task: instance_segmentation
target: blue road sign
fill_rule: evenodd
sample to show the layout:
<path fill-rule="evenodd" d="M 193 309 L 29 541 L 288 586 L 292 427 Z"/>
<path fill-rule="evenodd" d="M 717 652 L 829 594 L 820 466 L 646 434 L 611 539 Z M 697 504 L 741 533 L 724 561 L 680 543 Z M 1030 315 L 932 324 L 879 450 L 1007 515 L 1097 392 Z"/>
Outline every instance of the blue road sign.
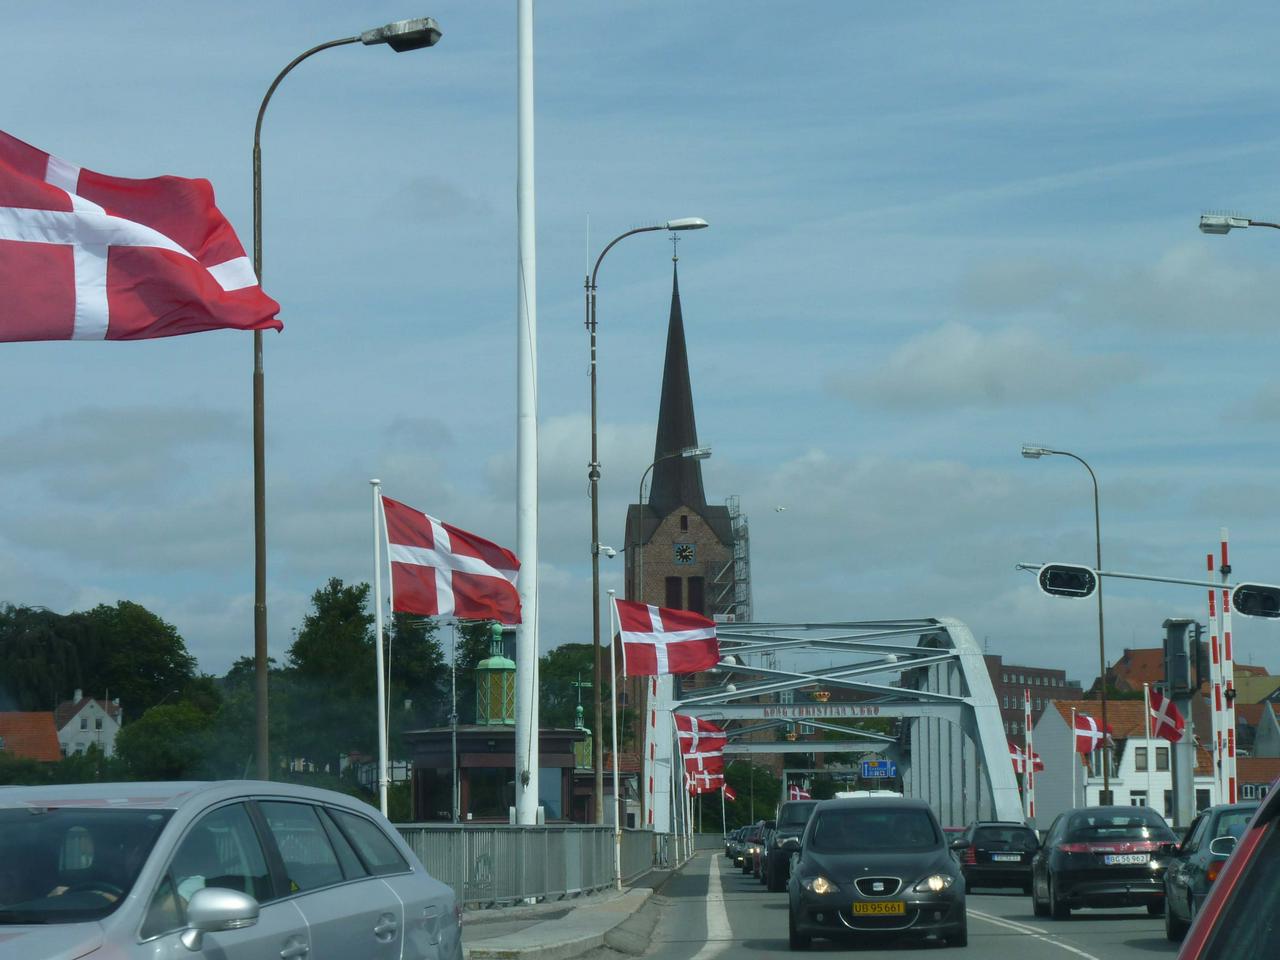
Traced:
<path fill-rule="evenodd" d="M 861 777 L 865 779 L 888 779 L 897 777 L 897 770 L 895 761 L 882 760 L 865 760 L 861 762 Z"/>

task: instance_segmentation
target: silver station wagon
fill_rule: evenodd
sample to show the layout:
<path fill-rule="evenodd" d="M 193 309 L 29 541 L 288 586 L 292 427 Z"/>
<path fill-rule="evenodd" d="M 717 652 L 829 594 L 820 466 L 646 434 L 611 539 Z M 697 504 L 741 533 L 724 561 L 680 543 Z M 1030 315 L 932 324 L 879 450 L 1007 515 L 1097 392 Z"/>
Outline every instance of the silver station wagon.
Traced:
<path fill-rule="evenodd" d="M 235 781 L 211 783 L 132 783 L 0 788 L 0 959 L 5 960 L 96 960 L 206 958 L 241 960 L 281 957 L 285 960 L 461 960 L 461 914 L 451 889 L 430 876 L 390 824 L 369 806 L 338 793 L 277 783 Z"/>

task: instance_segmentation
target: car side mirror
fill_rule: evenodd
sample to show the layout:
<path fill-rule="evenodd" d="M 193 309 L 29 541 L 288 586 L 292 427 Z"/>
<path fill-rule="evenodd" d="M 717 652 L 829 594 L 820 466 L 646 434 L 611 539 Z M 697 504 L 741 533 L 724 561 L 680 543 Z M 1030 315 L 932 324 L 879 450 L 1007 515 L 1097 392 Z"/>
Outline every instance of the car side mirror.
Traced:
<path fill-rule="evenodd" d="M 970 846 L 969 842 L 963 838 L 958 838 L 951 841 L 950 845 L 951 849 L 956 850 L 964 849 Z"/>
<path fill-rule="evenodd" d="M 187 927 L 180 936 L 183 946 L 192 952 L 201 951 L 203 934 L 244 928 L 255 925 L 258 921 L 260 909 L 258 902 L 252 896 L 233 889 L 214 887 L 206 887 L 194 892 L 187 906 Z"/>
<path fill-rule="evenodd" d="M 1215 856 L 1226 857 L 1230 855 L 1237 845 L 1237 838 L 1233 836 L 1222 836 L 1213 839 L 1209 846 L 1210 853 Z"/>

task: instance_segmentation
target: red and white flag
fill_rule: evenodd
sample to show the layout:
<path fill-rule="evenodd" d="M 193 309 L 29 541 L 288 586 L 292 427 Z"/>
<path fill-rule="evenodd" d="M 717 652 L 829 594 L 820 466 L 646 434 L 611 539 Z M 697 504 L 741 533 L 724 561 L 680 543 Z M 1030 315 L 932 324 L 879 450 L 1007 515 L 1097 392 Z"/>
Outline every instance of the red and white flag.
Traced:
<path fill-rule="evenodd" d="M 615 600 L 625 665 L 625 676 L 648 676 L 668 674 L 686 674 L 708 669 L 719 663 L 719 650 L 715 622 L 697 613 L 653 606 L 631 601 Z"/>
<path fill-rule="evenodd" d="M 690 793 L 695 795 L 718 791 L 725 785 L 725 779 L 723 773 L 706 771 L 687 774 L 689 789 Z"/>
<path fill-rule="evenodd" d="M 1020 773 L 1026 773 L 1026 752 L 1012 741 L 1008 741 L 1010 756 L 1015 772 Z M 1033 772 L 1040 772 L 1045 769 L 1045 765 L 1040 754 L 1032 751 Z"/>
<path fill-rule="evenodd" d="M 1088 754 L 1099 748 L 1105 736 L 1113 733 L 1111 726 L 1107 725 L 1106 735 L 1102 731 L 1097 720 L 1091 716 L 1077 711 L 1075 715 L 1075 751 L 1082 754 Z"/>
<path fill-rule="evenodd" d="M 790 784 L 788 796 L 790 800 L 805 800 L 812 799 L 810 793 L 798 784 Z"/>
<path fill-rule="evenodd" d="M 388 497 L 382 497 L 392 578 L 392 610 L 426 616 L 451 617 L 467 620 L 493 620 L 505 624 L 521 623 L 521 607 L 516 585 L 520 564 L 514 553 L 480 537 L 429 516 Z"/>
<path fill-rule="evenodd" d="M 169 176 L 146 179 L 111 177 L 78 167 L 0 132 L 0 341 L 148 339 L 226 328 L 249 330 L 281 329 L 278 304 L 263 292 L 235 232 L 216 206 L 210 182 Z"/>
<path fill-rule="evenodd" d="M 723 772 L 724 762 L 723 750 L 727 743 L 727 735 L 723 729 L 708 721 L 677 713 L 673 715 L 686 770 L 691 772 L 700 771 Z"/>
<path fill-rule="evenodd" d="M 728 801 L 736 801 L 737 795 L 733 788 L 725 783 L 722 788 L 724 799 Z"/>
<path fill-rule="evenodd" d="M 1183 739 L 1185 728 L 1185 720 L 1171 698 L 1166 697 L 1154 688 L 1149 691 L 1151 724 L 1151 735 L 1176 743 Z"/>

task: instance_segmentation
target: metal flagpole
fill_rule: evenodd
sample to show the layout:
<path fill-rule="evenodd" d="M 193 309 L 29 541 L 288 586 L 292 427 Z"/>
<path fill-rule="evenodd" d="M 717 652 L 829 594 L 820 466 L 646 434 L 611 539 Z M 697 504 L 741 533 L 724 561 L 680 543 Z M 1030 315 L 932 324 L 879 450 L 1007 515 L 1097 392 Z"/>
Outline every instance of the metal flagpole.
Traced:
<path fill-rule="evenodd" d="M 452 641 L 451 664 L 451 711 L 450 718 L 452 745 L 452 801 L 451 805 L 452 821 L 457 824 L 460 820 L 460 803 L 457 743 L 458 723 L 456 677 L 457 657 L 457 620 L 451 622 Z"/>
<path fill-rule="evenodd" d="M 725 789 L 727 785 L 727 777 L 722 785 L 720 791 L 722 814 L 722 835 L 727 836 L 727 819 L 725 803 Z"/>
<path fill-rule="evenodd" d="M 614 860 L 617 889 L 622 890 L 621 864 L 622 820 L 621 812 L 622 808 L 619 787 L 619 765 L 617 723 L 617 685 L 616 650 L 614 645 L 617 641 L 615 590 L 608 590 L 610 617 L 610 641 L 609 645 L 610 675 L 611 680 L 610 688 L 611 731 L 613 799 L 615 826 Z"/>
<path fill-rule="evenodd" d="M 387 747 L 386 698 L 384 670 L 383 641 L 382 577 L 380 514 L 381 499 L 379 479 L 371 479 L 372 495 L 372 520 L 374 555 L 375 657 L 376 673 L 377 748 L 378 752 L 377 781 L 380 810 L 385 818 L 388 811 L 387 784 Z"/>
<path fill-rule="evenodd" d="M 1150 694 L 1150 685 L 1148 681 L 1143 683 L 1145 719 L 1144 728 L 1147 744 L 1147 774 L 1146 778 L 1147 792 L 1147 805 L 1151 808 L 1153 799 L 1151 769 L 1154 764 L 1155 750 L 1153 739 Z"/>
<path fill-rule="evenodd" d="M 1226 751 L 1224 769 L 1227 792 L 1226 802 L 1235 803 L 1239 801 L 1238 790 L 1236 752 L 1236 723 L 1234 673 L 1234 658 L 1232 636 L 1231 592 L 1227 582 L 1231 571 L 1228 554 L 1228 530 L 1224 526 L 1221 530 L 1221 561 L 1219 569 L 1223 582 L 1221 610 L 1223 621 L 1222 637 L 1223 645 L 1222 672 L 1223 676 L 1224 722 L 1226 737 Z"/>
<path fill-rule="evenodd" d="M 1072 779 L 1071 786 L 1071 806 L 1074 810 L 1077 806 L 1077 769 L 1079 765 L 1079 755 L 1076 749 L 1075 737 L 1076 717 L 1076 707 L 1071 708 L 1071 727 L 1070 738 Z"/>

